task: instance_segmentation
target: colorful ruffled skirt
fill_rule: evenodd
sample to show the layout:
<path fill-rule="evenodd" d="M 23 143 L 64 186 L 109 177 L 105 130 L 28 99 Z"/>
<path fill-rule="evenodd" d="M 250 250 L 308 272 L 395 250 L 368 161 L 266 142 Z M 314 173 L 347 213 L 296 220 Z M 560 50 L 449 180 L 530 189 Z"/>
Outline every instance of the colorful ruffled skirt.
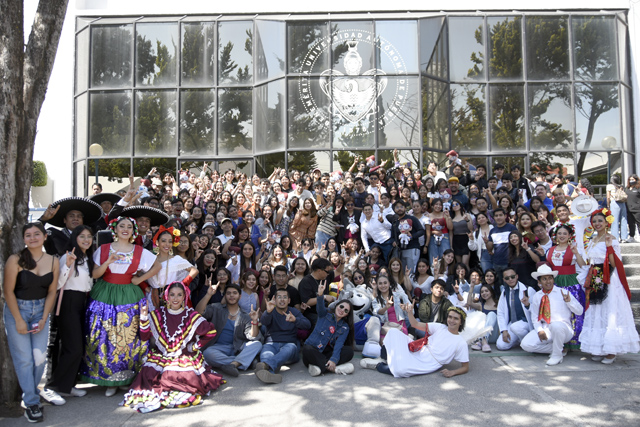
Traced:
<path fill-rule="evenodd" d="M 577 274 L 569 274 L 565 275 L 558 275 L 556 279 L 555 278 L 556 285 L 565 290 L 568 290 L 582 306 L 584 310 L 586 299 L 583 287 L 578 283 Z M 579 338 L 580 334 L 582 331 L 584 320 L 584 311 L 582 315 L 571 314 L 571 325 L 574 331 L 574 335 L 569 342 L 564 345 L 573 350 L 579 350 L 581 345 Z"/>
<path fill-rule="evenodd" d="M 145 299 L 143 292 L 138 286 L 131 284 L 113 284 L 100 279 L 94 286 L 90 294 L 85 320 L 85 353 L 80 370 L 81 378 L 85 381 L 95 384 L 109 387 L 124 386 L 131 384 L 142 365 L 148 349 L 148 343 L 140 340 L 139 331 L 139 322 L 140 308 Z"/>

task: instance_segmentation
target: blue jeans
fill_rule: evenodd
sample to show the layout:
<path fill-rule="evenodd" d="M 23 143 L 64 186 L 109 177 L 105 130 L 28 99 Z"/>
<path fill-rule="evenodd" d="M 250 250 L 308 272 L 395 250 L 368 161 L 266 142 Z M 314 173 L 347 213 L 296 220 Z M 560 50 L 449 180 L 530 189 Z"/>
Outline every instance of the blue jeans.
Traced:
<path fill-rule="evenodd" d="M 627 211 L 626 202 L 617 202 L 613 200 L 610 200 L 610 207 L 612 214 L 614 218 L 614 222 L 611 225 L 611 233 L 614 238 L 619 239 L 626 240 L 629 236 L 628 232 Z"/>
<path fill-rule="evenodd" d="M 489 312 L 486 319 L 485 326 L 489 326 L 493 327 L 492 331 L 487 333 L 484 337 L 490 343 L 495 343 L 498 337 L 499 333 L 499 329 L 497 326 L 497 314 L 494 312 Z"/>
<path fill-rule="evenodd" d="M 414 249 L 405 249 L 400 251 L 402 266 L 403 269 L 409 267 L 412 273 L 415 271 L 417 262 L 420 258 L 420 251 L 419 247 Z"/>
<path fill-rule="evenodd" d="M 317 230 L 319 231 L 316 231 L 315 239 L 315 243 L 317 246 L 319 251 L 321 247 L 327 243 L 327 242 L 332 236 L 322 231 Z"/>
<path fill-rule="evenodd" d="M 487 249 L 482 249 L 481 252 L 481 258 L 480 260 L 482 271 L 485 272 L 489 269 L 493 268 L 493 262 L 492 255 L 490 255 Z"/>
<path fill-rule="evenodd" d="M 49 318 L 45 324 L 43 330 L 36 333 L 18 334 L 16 327 L 16 321 L 5 303 L 4 310 L 4 316 L 5 330 L 14 367 L 23 393 L 22 397 L 26 406 L 39 405 L 40 399 L 38 385 L 44 373 L 49 332 Z M 26 322 L 28 331 L 32 329 L 31 325 L 42 320 L 44 310 L 45 298 L 37 300 L 17 300 L 18 306 L 22 319 Z"/>
<path fill-rule="evenodd" d="M 429 255 L 428 261 L 432 262 L 434 258 L 442 259 L 443 253 L 447 250 L 451 248 L 448 234 L 443 234 L 442 239 L 439 246 L 436 242 L 435 236 L 431 236 L 429 244 Z"/>
<path fill-rule="evenodd" d="M 262 347 L 261 341 L 246 341 L 243 345 L 240 351 L 236 354 L 232 344 L 214 344 L 208 347 L 203 351 L 203 355 L 207 363 L 214 368 L 219 368 L 232 362 L 237 362 L 240 364 L 239 369 L 246 370 L 251 364 L 253 360 L 259 353 Z"/>
<path fill-rule="evenodd" d="M 297 363 L 299 360 L 300 347 L 295 343 L 288 343 L 272 342 L 263 345 L 260 355 L 260 360 L 265 363 L 271 368 L 270 372 L 277 373 L 283 365 Z"/>

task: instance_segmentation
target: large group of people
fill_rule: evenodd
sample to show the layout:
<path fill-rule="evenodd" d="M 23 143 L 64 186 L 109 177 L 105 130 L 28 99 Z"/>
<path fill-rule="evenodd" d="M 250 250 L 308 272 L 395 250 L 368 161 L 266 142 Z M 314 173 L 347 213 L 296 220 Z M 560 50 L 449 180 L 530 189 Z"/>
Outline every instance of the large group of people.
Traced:
<path fill-rule="evenodd" d="M 26 418 L 33 423 L 43 419 L 40 397 L 54 404 L 65 404 L 64 397 L 86 395 L 86 389 L 76 387 L 78 381 L 104 386 L 108 397 L 125 390 L 121 404 L 141 412 L 194 405 L 241 371 L 254 370 L 257 380 L 269 384 L 282 383 L 281 367 L 302 361 L 311 376 L 354 373 L 354 351 L 362 351 L 361 366 L 401 378 L 435 371 L 455 360 L 461 367 L 441 371 L 447 378 L 469 372 L 469 351 L 507 350 L 519 345 L 524 351 L 550 354 L 547 365 L 558 365 L 569 350 L 581 350 L 604 364 L 612 364 L 618 354 L 640 351 L 620 249 L 640 220 L 640 179 L 632 174 L 625 189 L 615 176 L 600 207 L 588 180 L 541 173 L 526 178 L 520 166 L 494 165 L 488 177 L 486 165 L 468 165 L 452 151 L 444 168 L 431 161 L 423 172 L 397 160 L 389 168 L 356 158 L 349 171 L 324 172 L 275 169 L 269 177 L 211 169 L 205 164 L 201 172 L 158 173 L 155 169 L 121 194 L 104 193 L 97 182 L 90 197 L 70 197 L 51 204 L 38 222 L 27 224 L 23 231 L 25 249 L 6 260 L 4 324 L 23 396 Z M 46 388 L 37 389 L 46 367 Z"/>

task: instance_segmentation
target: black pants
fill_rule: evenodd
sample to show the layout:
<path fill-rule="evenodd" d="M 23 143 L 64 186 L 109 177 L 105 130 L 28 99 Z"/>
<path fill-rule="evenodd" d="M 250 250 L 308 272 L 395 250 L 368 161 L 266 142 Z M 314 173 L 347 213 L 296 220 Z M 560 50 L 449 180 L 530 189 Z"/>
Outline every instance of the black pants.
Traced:
<path fill-rule="evenodd" d="M 633 212 L 628 209 L 627 210 L 627 217 L 629 232 L 629 236 L 631 237 L 635 237 L 636 231 L 636 225 L 640 225 L 640 212 Z"/>
<path fill-rule="evenodd" d="M 60 314 L 56 317 L 58 328 L 57 335 L 60 342 L 60 350 L 58 359 L 53 373 L 52 380 L 50 385 L 56 388 L 60 392 L 69 393 L 76 383 L 76 379 L 82 359 L 84 351 L 84 334 L 83 329 L 84 325 L 86 302 L 87 296 L 86 292 L 74 291 L 69 290 L 64 292 L 60 310 Z"/>
<path fill-rule="evenodd" d="M 333 353 L 333 347 L 326 347 L 323 352 L 312 346 L 305 344 L 302 350 L 302 359 L 305 366 L 314 365 L 318 366 L 321 369 L 322 373 L 326 373 L 326 365 Z M 339 360 L 336 365 L 347 363 L 354 357 L 354 349 L 350 346 L 344 345 L 341 351 Z"/>

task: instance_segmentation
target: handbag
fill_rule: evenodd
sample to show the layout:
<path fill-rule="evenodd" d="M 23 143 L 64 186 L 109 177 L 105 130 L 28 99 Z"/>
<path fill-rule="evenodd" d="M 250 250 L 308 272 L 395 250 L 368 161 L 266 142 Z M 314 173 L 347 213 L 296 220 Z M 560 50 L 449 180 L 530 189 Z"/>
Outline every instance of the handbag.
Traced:
<path fill-rule="evenodd" d="M 623 187 L 621 186 L 616 186 L 616 188 L 613 195 L 613 199 L 617 202 L 626 202 L 628 197 Z"/>
<path fill-rule="evenodd" d="M 421 350 L 428 342 L 428 339 L 430 335 L 429 331 L 427 326 L 424 337 L 413 341 L 407 344 L 410 352 L 417 352 Z"/>

